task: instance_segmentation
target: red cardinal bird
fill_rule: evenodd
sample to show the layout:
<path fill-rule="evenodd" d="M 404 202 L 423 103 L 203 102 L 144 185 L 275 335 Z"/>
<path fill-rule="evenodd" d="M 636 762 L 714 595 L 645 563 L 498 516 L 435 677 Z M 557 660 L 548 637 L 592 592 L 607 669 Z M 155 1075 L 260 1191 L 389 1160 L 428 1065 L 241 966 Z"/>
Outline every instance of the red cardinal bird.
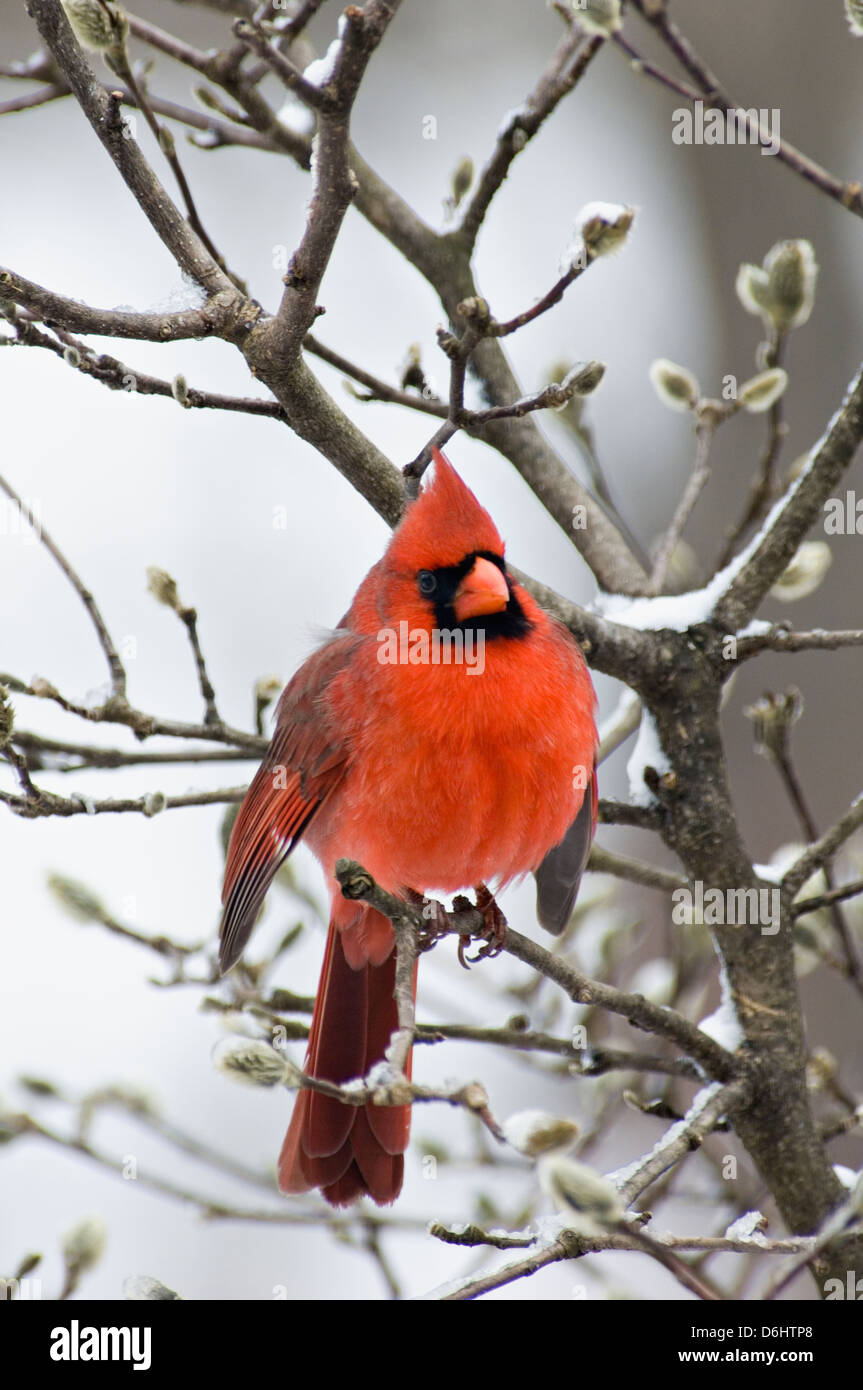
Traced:
<path fill-rule="evenodd" d="M 363 1075 L 382 1058 L 396 1027 L 394 934 L 389 921 L 364 903 L 344 899 L 331 874 L 339 856 L 354 858 L 390 892 L 447 893 L 492 883 L 498 888 L 532 870 L 536 876 L 539 921 L 558 934 L 569 918 L 592 839 L 596 817 L 594 690 L 581 651 L 565 627 L 548 616 L 506 570 L 503 543 L 490 517 L 441 453 L 436 451 L 433 479 L 407 509 L 382 558 L 369 573 L 336 631 L 303 665 L 281 695 L 272 743 L 242 803 L 230 840 L 224 881 L 220 957 L 223 972 L 239 959 L 276 870 L 302 837 L 317 856 L 331 884 L 330 924 L 306 1057 L 307 1073 L 336 1082 Z M 279 1161 L 279 1187 L 290 1194 L 318 1187 L 335 1207 L 368 1193 L 379 1205 L 394 1201 L 400 1191 L 410 1123 L 410 1107 L 353 1107 L 305 1089 L 299 1093 Z"/>

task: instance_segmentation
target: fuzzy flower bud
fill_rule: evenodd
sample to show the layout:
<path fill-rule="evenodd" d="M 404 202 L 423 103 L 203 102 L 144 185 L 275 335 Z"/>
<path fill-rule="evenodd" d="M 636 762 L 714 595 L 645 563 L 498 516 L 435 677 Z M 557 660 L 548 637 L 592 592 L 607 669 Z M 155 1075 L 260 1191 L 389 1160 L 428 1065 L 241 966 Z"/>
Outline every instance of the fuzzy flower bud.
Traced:
<path fill-rule="evenodd" d="M 34 697 L 50 699 L 57 697 L 59 693 L 54 685 L 49 682 L 44 678 L 35 675 L 30 682 L 30 692 Z"/>
<path fill-rule="evenodd" d="M 661 401 L 671 409 L 681 412 L 694 409 L 700 397 L 700 389 L 698 381 L 687 369 L 676 364 L 667 359 L 657 359 L 651 365 L 649 372 L 650 379 Z"/>
<path fill-rule="evenodd" d="M 767 693 L 753 705 L 744 707 L 743 715 L 753 721 L 756 750 L 763 755 L 781 758 L 784 754 L 791 729 L 801 716 L 804 708 L 803 697 L 798 689 L 792 687 L 782 694 Z"/>
<path fill-rule="evenodd" d="M 107 1230 L 101 1219 L 96 1217 L 88 1217 L 81 1221 L 67 1233 L 63 1239 L 62 1248 L 63 1257 L 67 1270 L 76 1276 L 96 1265 L 103 1254 L 107 1238 Z"/>
<path fill-rule="evenodd" d="M 620 1194 L 608 1179 L 586 1165 L 556 1151 L 539 1159 L 538 1168 L 541 1187 L 567 1219 L 576 1218 L 572 1223 L 575 1228 L 587 1232 L 614 1225 L 623 1220 L 624 1208 Z"/>
<path fill-rule="evenodd" d="M 298 1073 L 297 1068 L 271 1046 L 261 1040 L 238 1037 L 224 1039 L 217 1044 L 212 1054 L 217 1069 L 233 1080 L 254 1086 L 271 1087 L 290 1084 L 296 1081 Z"/>
<path fill-rule="evenodd" d="M 107 911 L 99 898 L 84 884 L 77 880 L 58 874 L 50 874 L 47 880 L 47 886 L 63 907 L 70 915 L 83 922 L 100 921 L 104 919 Z"/>
<path fill-rule="evenodd" d="M 422 357 L 420 344 L 412 343 L 408 349 L 404 365 L 401 370 L 400 382 L 402 389 L 414 389 L 422 392 L 427 385 L 426 378 L 422 366 Z"/>
<path fill-rule="evenodd" d="M 460 161 L 453 173 L 451 183 L 451 204 L 454 209 L 458 207 L 473 182 L 474 174 L 474 164 L 470 156 L 465 156 Z"/>
<path fill-rule="evenodd" d="M 741 264 L 736 281 L 736 293 L 747 312 L 760 314 L 768 326 L 781 333 L 800 327 L 808 321 L 814 305 L 818 265 L 810 241 L 801 239 L 778 242 L 768 252 L 761 267 L 750 264 Z"/>
<path fill-rule="evenodd" d="M 129 29 L 128 18 L 120 6 L 108 0 L 62 0 L 63 9 L 75 36 L 83 47 L 95 52 L 105 52 L 125 44 Z"/>
<path fill-rule="evenodd" d="M 155 566 L 149 566 L 146 571 L 148 582 L 148 590 L 159 602 L 179 613 L 182 607 L 176 583 L 174 579 L 164 570 Z"/>
<path fill-rule="evenodd" d="M 739 390 L 738 400 L 745 410 L 751 413 L 761 413 L 770 409 L 786 390 L 788 383 L 788 375 L 783 368 L 773 368 L 762 372 L 745 382 Z"/>
<path fill-rule="evenodd" d="M 183 375 L 179 374 L 174 377 L 171 386 L 171 391 L 174 399 L 182 406 L 187 409 L 191 407 L 191 403 L 189 399 L 188 386 L 186 379 Z"/>
<path fill-rule="evenodd" d="M 605 364 L 597 360 L 592 360 L 587 362 L 577 363 L 565 376 L 561 384 L 563 389 L 571 389 L 574 394 L 585 397 L 593 393 L 602 381 L 606 370 Z"/>
<path fill-rule="evenodd" d="M 590 202 L 581 209 L 576 219 L 575 230 L 585 248 L 588 260 L 613 253 L 622 246 L 634 222 L 635 210 L 630 206 L 600 202 Z"/>
<path fill-rule="evenodd" d="M 832 555 L 828 543 L 820 541 L 807 541 L 802 544 L 786 569 L 771 589 L 770 596 L 785 602 L 792 602 L 808 596 L 817 590 L 824 578 L 832 562 Z"/>
<path fill-rule="evenodd" d="M 502 1128 L 505 1139 L 511 1146 L 532 1159 L 550 1151 L 570 1148 L 578 1135 L 578 1126 L 570 1120 L 535 1110 L 529 1110 L 516 1113 L 508 1118 Z"/>
<path fill-rule="evenodd" d="M 279 693 L 283 687 L 284 683 L 280 677 L 273 675 L 258 678 L 254 690 L 256 705 L 260 708 L 266 708 Z"/>

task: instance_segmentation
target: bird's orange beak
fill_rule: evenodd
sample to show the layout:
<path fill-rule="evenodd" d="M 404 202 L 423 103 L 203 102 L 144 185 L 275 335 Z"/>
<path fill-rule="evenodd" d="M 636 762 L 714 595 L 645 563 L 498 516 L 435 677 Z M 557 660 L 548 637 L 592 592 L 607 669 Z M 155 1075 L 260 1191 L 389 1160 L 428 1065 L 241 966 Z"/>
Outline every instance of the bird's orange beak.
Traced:
<path fill-rule="evenodd" d="M 508 604 L 510 596 L 506 578 L 498 567 L 484 557 L 478 557 L 469 573 L 464 578 L 456 591 L 453 603 L 453 609 L 459 622 L 476 617 L 502 611 Z"/>

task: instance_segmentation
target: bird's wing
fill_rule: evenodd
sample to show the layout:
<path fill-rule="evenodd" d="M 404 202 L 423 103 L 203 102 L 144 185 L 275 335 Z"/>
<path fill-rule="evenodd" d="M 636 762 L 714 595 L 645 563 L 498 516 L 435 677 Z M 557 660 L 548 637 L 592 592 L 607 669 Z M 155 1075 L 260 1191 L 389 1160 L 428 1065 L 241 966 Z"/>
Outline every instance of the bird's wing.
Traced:
<path fill-rule="evenodd" d="M 234 825 L 228 849 L 222 896 L 224 907 L 220 929 L 220 964 L 223 974 L 240 958 L 273 877 L 302 836 L 314 816 L 344 777 L 350 759 L 347 731 L 339 725 L 326 698 L 331 684 L 349 663 L 359 641 L 354 634 L 339 632 L 306 661 L 283 692 L 278 708 L 276 728 L 269 749 L 248 790 Z"/>
<path fill-rule="evenodd" d="M 542 926 L 555 935 L 560 935 L 570 918 L 583 872 L 588 860 L 597 818 L 597 781 L 595 766 L 588 789 L 586 789 L 580 810 L 561 842 L 547 853 L 535 874 L 537 889 L 537 917 Z"/>

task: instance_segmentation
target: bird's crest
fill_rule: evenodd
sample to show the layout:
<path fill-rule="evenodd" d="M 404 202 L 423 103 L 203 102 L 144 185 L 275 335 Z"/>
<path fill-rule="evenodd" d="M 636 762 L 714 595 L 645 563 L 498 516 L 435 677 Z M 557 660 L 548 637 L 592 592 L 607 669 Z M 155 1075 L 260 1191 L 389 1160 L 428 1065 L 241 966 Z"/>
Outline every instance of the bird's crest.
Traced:
<path fill-rule="evenodd" d="M 435 448 L 433 475 L 423 488 L 419 496 L 408 508 L 389 545 L 387 559 L 396 570 L 434 569 L 460 563 L 466 555 L 484 551 L 503 556 L 504 544 L 492 519 L 443 454 Z"/>

